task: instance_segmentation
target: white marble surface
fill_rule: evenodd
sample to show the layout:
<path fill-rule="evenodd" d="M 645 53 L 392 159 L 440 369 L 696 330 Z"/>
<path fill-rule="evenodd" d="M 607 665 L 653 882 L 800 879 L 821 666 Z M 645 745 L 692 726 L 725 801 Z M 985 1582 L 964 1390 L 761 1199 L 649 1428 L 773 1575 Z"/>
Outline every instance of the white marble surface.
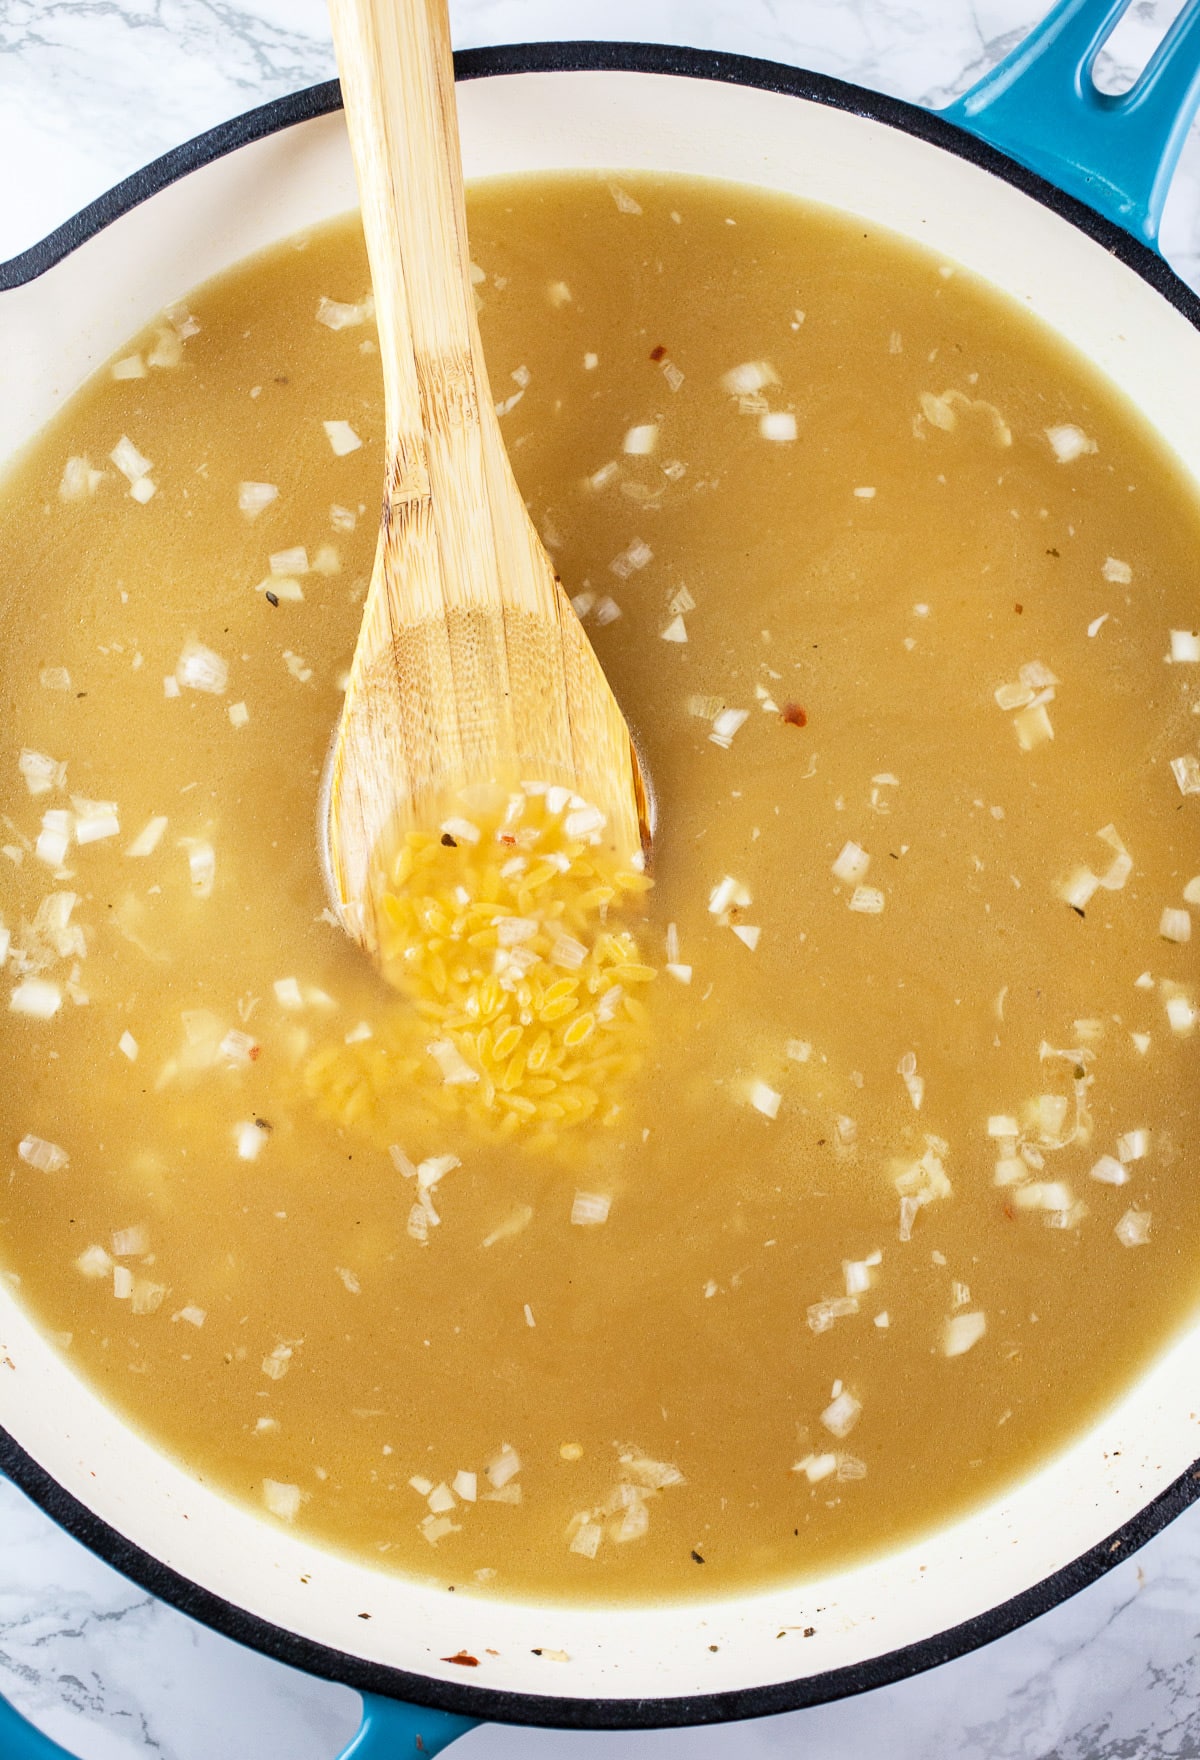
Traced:
<path fill-rule="evenodd" d="M 736 1727 L 628 1736 L 482 1729 L 464 1739 L 463 1760 L 542 1755 L 547 1760 L 743 1760 L 803 1752 L 817 1760 L 859 1760 L 885 1746 L 894 1760 L 1191 1760 L 1200 1752 L 1200 1507 L 1092 1588 L 1022 1631 L 939 1670 L 857 1700 Z M 330 76 L 333 64 L 322 0 L 0 0 L 0 260 L 17 254 L 137 165 L 243 109 Z M 355 1696 L 238 1648 L 142 1594 L 61 1533 L 13 1489 L 0 1481 L 0 1690 L 82 1760 L 332 1760 L 358 1720 Z M 1037 0 L 454 0 L 455 38 L 462 46 L 557 37 L 635 38 L 725 48 L 806 65 L 922 102 L 945 102 L 1005 51 L 1041 10 Z M 1200 288 L 1200 136 L 1193 130 L 1164 224 L 1165 254 Z M 1134 0 L 1102 78 L 1116 84 L 1142 61 L 1179 0 Z"/>

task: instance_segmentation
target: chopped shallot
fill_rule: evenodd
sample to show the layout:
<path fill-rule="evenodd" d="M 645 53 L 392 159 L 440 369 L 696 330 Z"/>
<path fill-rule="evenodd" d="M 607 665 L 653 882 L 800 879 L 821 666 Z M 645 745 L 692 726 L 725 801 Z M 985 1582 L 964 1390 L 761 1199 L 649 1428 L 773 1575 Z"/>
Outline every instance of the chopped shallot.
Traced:
<path fill-rule="evenodd" d="M 944 1324 L 942 1342 L 943 1354 L 949 1357 L 958 1356 L 970 1350 L 986 1333 L 986 1316 L 981 1310 L 952 1315 Z"/>
<path fill-rule="evenodd" d="M 576 1191 L 574 1198 L 570 1218 L 572 1224 L 584 1226 L 602 1224 L 606 1222 L 611 1208 L 611 1198 L 605 1195 Z"/>
<path fill-rule="evenodd" d="M 21 1160 L 42 1172 L 54 1173 L 68 1167 L 70 1158 L 68 1152 L 57 1144 L 33 1135 L 26 1135 L 18 1144 L 18 1154 Z"/>
<path fill-rule="evenodd" d="M 1113 1230 L 1121 1244 L 1127 1247 L 1134 1247 L 1149 1243 L 1152 1217 L 1150 1212 L 1138 1210 L 1132 1207 L 1124 1213 Z"/>

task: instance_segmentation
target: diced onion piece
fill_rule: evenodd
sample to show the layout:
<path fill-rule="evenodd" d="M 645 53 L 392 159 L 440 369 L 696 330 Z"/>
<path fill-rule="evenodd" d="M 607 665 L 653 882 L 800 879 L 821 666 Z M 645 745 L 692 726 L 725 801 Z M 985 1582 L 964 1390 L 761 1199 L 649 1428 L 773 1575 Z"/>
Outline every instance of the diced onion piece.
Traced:
<path fill-rule="evenodd" d="M 1124 1214 L 1115 1226 L 1114 1231 L 1119 1241 L 1126 1247 L 1140 1246 L 1149 1242 L 1152 1218 L 1151 1213 L 1131 1207 Z"/>
<path fill-rule="evenodd" d="M 274 981 L 273 987 L 276 998 L 280 1005 L 289 1009 L 300 1009 L 303 1005 L 303 996 L 298 982 L 294 976 Z"/>
<path fill-rule="evenodd" d="M 1191 919 L 1188 911 L 1181 908 L 1165 907 L 1160 916 L 1159 933 L 1162 938 L 1176 944 L 1183 944 L 1189 942 L 1191 935 Z"/>
<path fill-rule="evenodd" d="M 1105 612 L 1090 621 L 1087 626 L 1087 634 L 1089 638 L 1094 638 L 1109 618 L 1109 613 Z"/>
<path fill-rule="evenodd" d="M 280 1380 L 287 1374 L 294 1352 L 294 1346 L 281 1340 L 262 1361 L 261 1368 L 264 1375 L 273 1380 Z"/>
<path fill-rule="evenodd" d="M 611 1198 L 606 1195 L 576 1191 L 573 1202 L 570 1218 L 571 1224 L 583 1226 L 598 1225 L 606 1222 L 611 1208 Z"/>
<path fill-rule="evenodd" d="M 855 889 L 848 903 L 851 911 L 866 914 L 880 914 L 884 911 L 885 901 L 883 892 L 876 888 L 859 885 Z"/>
<path fill-rule="evenodd" d="M 821 1414 L 820 1419 L 823 1426 L 840 1439 L 849 1434 L 856 1424 L 862 1412 L 862 1404 L 851 1394 L 843 1388 Z"/>
<path fill-rule="evenodd" d="M 843 1260 L 842 1267 L 845 1286 L 847 1296 L 854 1297 L 867 1292 L 871 1286 L 871 1268 L 866 1261 L 849 1261 Z"/>
<path fill-rule="evenodd" d="M 761 926 L 742 924 L 732 924 L 733 932 L 752 952 L 756 949 L 761 936 Z"/>
<path fill-rule="evenodd" d="M 128 1300 L 132 1297 L 134 1285 L 134 1274 L 129 1266 L 119 1265 L 113 1265 L 113 1294 L 115 1299 L 122 1300 Z"/>
<path fill-rule="evenodd" d="M 470 1066 L 451 1039 L 432 1041 L 425 1047 L 428 1053 L 438 1065 L 446 1085 L 465 1085 L 479 1082 L 479 1073 Z"/>
<path fill-rule="evenodd" d="M 68 1167 L 70 1158 L 68 1152 L 60 1146 L 30 1133 L 18 1143 L 18 1154 L 21 1160 L 39 1171 L 53 1173 Z"/>
<path fill-rule="evenodd" d="M 345 456 L 359 449 L 363 443 L 349 422 L 344 420 L 323 421 L 323 426 L 333 453 L 339 457 Z"/>
<path fill-rule="evenodd" d="M 1200 875 L 1189 880 L 1183 889 L 1182 896 L 1186 902 L 1200 905 Z"/>
<path fill-rule="evenodd" d="M 242 481 L 238 487 L 238 507 L 247 519 L 253 521 L 268 506 L 278 498 L 279 490 L 275 484 L 250 481 Z"/>
<path fill-rule="evenodd" d="M 122 436 L 110 454 L 111 461 L 132 486 L 147 476 L 152 468 L 151 462 L 142 455 L 128 437 Z"/>
<path fill-rule="evenodd" d="M 147 367 L 140 353 L 136 353 L 114 362 L 111 367 L 111 375 L 114 380 L 124 380 L 147 378 Z"/>
<path fill-rule="evenodd" d="M 925 1087 L 924 1078 L 917 1073 L 915 1052 L 908 1052 L 903 1054 L 897 1066 L 897 1072 L 904 1082 L 914 1109 L 919 1111 L 923 1101 Z"/>
<path fill-rule="evenodd" d="M 724 916 L 732 905 L 742 909 L 751 903 L 750 891 L 740 882 L 733 877 L 727 875 L 711 890 L 708 906 L 709 912 L 719 918 Z"/>
<path fill-rule="evenodd" d="M 993 1183 L 998 1187 L 1005 1187 L 1022 1183 L 1028 1176 L 1029 1170 L 1027 1164 L 1020 1156 L 1006 1155 L 997 1158 L 994 1166 Z"/>
<path fill-rule="evenodd" d="M 678 614 L 660 633 L 661 639 L 671 644 L 685 644 L 689 640 L 683 614 Z"/>
<path fill-rule="evenodd" d="M 1178 1033 L 1187 1033 L 1192 1030 L 1196 1019 L 1196 1011 L 1189 998 L 1181 994 L 1175 994 L 1166 998 L 1165 1010 L 1170 1026 Z"/>
<path fill-rule="evenodd" d="M 149 1231 L 145 1224 L 135 1224 L 112 1232 L 111 1247 L 114 1258 L 145 1256 L 150 1250 Z"/>
<path fill-rule="evenodd" d="M 71 689 L 71 676 L 65 667 L 47 667 L 42 669 L 39 674 L 39 681 L 43 688 L 52 690 L 67 691 Z"/>
<path fill-rule="evenodd" d="M 1031 702 L 1035 693 L 1029 686 L 1009 683 L 998 687 L 994 693 L 995 700 L 1000 708 L 1006 712 L 1023 708 Z"/>
<path fill-rule="evenodd" d="M 1117 1186 L 1127 1183 L 1130 1176 L 1121 1161 L 1106 1154 L 1099 1157 L 1089 1171 L 1089 1176 L 1098 1182 Z"/>
<path fill-rule="evenodd" d="M 316 321 L 333 331 L 360 325 L 372 317 L 374 313 L 374 301 L 369 293 L 361 302 L 352 304 L 335 301 L 323 296 L 319 298 L 316 313 Z"/>
<path fill-rule="evenodd" d="M 63 786 L 66 778 L 66 762 L 57 761 L 45 754 L 26 748 L 21 750 L 18 760 L 18 769 L 31 796 L 37 796 Z"/>
<path fill-rule="evenodd" d="M 1114 856 L 1104 874 L 1099 877 L 1099 885 L 1106 890 L 1115 891 L 1122 889 L 1133 870 L 1133 862 L 1114 826 L 1110 823 L 1097 833 L 1098 838 L 1107 843 L 1114 851 Z"/>
<path fill-rule="evenodd" d="M 1016 1138 L 1020 1133 L 1018 1121 L 1012 1115 L 992 1115 L 988 1117 L 987 1128 L 987 1135 L 992 1138 Z"/>
<path fill-rule="evenodd" d="M 569 840 L 591 839 L 603 831 L 606 821 L 606 816 L 599 808 L 585 803 L 573 804 L 571 811 L 566 814 L 563 823 L 564 834 Z"/>
<path fill-rule="evenodd" d="M 456 1500 L 449 1486 L 442 1481 L 428 1494 L 427 1501 L 430 1511 L 434 1514 L 445 1514 L 456 1507 Z"/>
<path fill-rule="evenodd" d="M 157 331 L 155 344 L 147 357 L 148 364 L 160 369 L 171 369 L 179 365 L 183 356 L 183 348 L 182 344 L 184 335 L 193 334 L 199 327 L 193 329 L 160 327 Z M 194 325 L 195 320 L 187 319 L 183 323 Z"/>
<path fill-rule="evenodd" d="M 120 834 L 120 826 L 116 803 L 90 800 L 73 795 L 72 802 L 75 816 L 73 830 L 76 843 L 82 846 Z"/>
<path fill-rule="evenodd" d="M 284 1521 L 291 1522 L 295 1520 L 308 1496 L 298 1485 L 265 1478 L 263 1482 L 263 1499 L 268 1512 Z"/>
<path fill-rule="evenodd" d="M 855 1296 L 848 1295 L 828 1299 L 809 1305 L 806 1311 L 807 1324 L 813 1332 L 819 1334 L 830 1329 L 837 1319 L 849 1317 L 859 1312 L 859 1305 Z"/>
<path fill-rule="evenodd" d="M 1171 629 L 1170 633 L 1170 660 L 1174 663 L 1200 663 L 1200 635 L 1195 632 Z"/>
<path fill-rule="evenodd" d="M 1071 462 L 1084 455 L 1098 451 L 1097 443 L 1088 437 L 1081 428 L 1072 424 L 1060 424 L 1043 429 L 1059 463 Z"/>
<path fill-rule="evenodd" d="M 73 455 L 66 460 L 58 491 L 60 498 L 66 502 L 81 501 L 93 495 L 106 473 L 93 468 L 86 455 Z"/>
<path fill-rule="evenodd" d="M 306 547 L 300 545 L 290 547 L 270 554 L 268 561 L 271 575 L 278 577 L 307 574 L 310 570 Z"/>
<path fill-rule="evenodd" d="M 228 679 L 228 665 L 220 656 L 197 640 L 191 638 L 185 644 L 178 659 L 174 676 L 181 687 L 213 694 L 221 694 L 226 690 Z"/>
<path fill-rule="evenodd" d="M 794 413 L 782 411 L 769 411 L 759 416 L 759 433 L 763 439 L 773 442 L 790 442 L 797 438 L 797 420 Z"/>
<path fill-rule="evenodd" d="M 131 1033 L 126 1029 L 118 1041 L 118 1048 L 127 1059 L 132 1062 L 136 1061 L 139 1053 L 138 1043 Z"/>
<path fill-rule="evenodd" d="M 811 1042 L 795 1039 L 786 1041 L 785 1048 L 785 1054 L 790 1060 L 802 1063 L 809 1061 L 812 1053 L 812 1047 Z"/>
<path fill-rule="evenodd" d="M 1061 682 L 1049 667 L 1038 659 L 1021 664 L 1018 675 L 1021 685 L 1036 691 L 1057 686 Z"/>
<path fill-rule="evenodd" d="M 207 1316 L 206 1310 L 194 1304 L 188 1304 L 171 1317 L 173 1321 L 181 1320 L 198 1329 L 203 1326 Z"/>
<path fill-rule="evenodd" d="M 720 711 L 714 720 L 712 731 L 709 736 L 710 741 L 724 749 L 728 749 L 735 735 L 749 717 L 749 710 L 727 708 Z"/>
<path fill-rule="evenodd" d="M 231 724 L 234 728 L 239 729 L 248 724 L 251 715 L 244 700 L 230 705 L 227 712 Z"/>
<path fill-rule="evenodd" d="M 721 379 L 722 388 L 733 396 L 750 396 L 770 386 L 781 382 L 775 369 L 768 360 L 746 361 L 726 372 Z"/>
<path fill-rule="evenodd" d="M 1039 703 L 1024 709 L 1014 717 L 1013 723 L 1021 749 L 1028 750 L 1054 738 L 1054 731 L 1044 704 Z"/>
<path fill-rule="evenodd" d="M 1100 880 L 1091 869 L 1085 866 L 1075 866 L 1057 888 L 1059 897 L 1079 913 L 1083 912 L 1100 885 Z"/>
<path fill-rule="evenodd" d="M 198 898 L 207 898 L 212 896 L 215 878 L 215 853 L 211 844 L 205 839 L 187 837 L 179 840 L 179 846 L 186 851 L 192 894 Z"/>
<path fill-rule="evenodd" d="M 1118 1140 L 1117 1150 L 1120 1160 L 1126 1164 L 1142 1159 L 1148 1154 L 1150 1145 L 1150 1131 L 1144 1128 L 1140 1128 L 1122 1134 Z"/>
<path fill-rule="evenodd" d="M 485 1468 L 486 1477 L 493 1488 L 499 1490 L 512 1481 L 521 1470 L 521 1462 L 519 1454 L 506 1442 Z"/>
<path fill-rule="evenodd" d="M 409 1478 L 408 1483 L 420 1496 L 427 1497 L 433 1489 L 433 1482 L 422 1475 L 414 1475 Z"/>
<path fill-rule="evenodd" d="M 146 825 L 125 851 L 126 855 L 137 858 L 148 857 L 156 850 L 169 821 L 166 816 L 159 815 L 151 818 Z"/>
<path fill-rule="evenodd" d="M 634 426 L 627 430 L 623 443 L 623 450 L 626 454 L 634 456 L 648 456 L 656 450 L 659 430 L 657 423 L 648 423 Z"/>
<path fill-rule="evenodd" d="M 1187 754 L 1170 760 L 1170 767 L 1182 795 L 1200 794 L 1200 761 L 1194 755 Z"/>
<path fill-rule="evenodd" d="M 16 1012 L 40 1019 L 49 1019 L 59 1011 L 62 1001 L 62 990 L 58 984 L 46 979 L 30 977 L 23 980 L 11 993 L 9 1007 L 11 1012 Z"/>
<path fill-rule="evenodd" d="M 257 583 L 254 591 L 265 595 L 269 593 L 276 602 L 299 603 L 304 602 L 304 591 L 299 579 L 289 575 L 269 575 Z"/>
<path fill-rule="evenodd" d="M 953 1357 L 966 1353 L 976 1345 L 986 1332 L 986 1317 L 983 1311 L 970 1311 L 948 1317 L 944 1324 L 942 1339 L 942 1351 L 945 1356 Z"/>
<path fill-rule="evenodd" d="M 95 1280 L 108 1277 L 113 1265 L 112 1259 L 106 1250 L 97 1243 L 88 1247 L 75 1261 L 76 1267 L 84 1277 Z"/>
<path fill-rule="evenodd" d="M 1126 585 L 1131 583 L 1133 578 L 1133 572 L 1131 567 L 1128 563 L 1110 556 L 1106 558 L 1101 571 L 1104 579 L 1112 583 Z"/>
<path fill-rule="evenodd" d="M 144 1315 L 156 1312 L 160 1307 L 166 1293 L 166 1286 L 143 1277 L 134 1276 L 131 1294 L 132 1311 L 136 1315 Z"/>
<path fill-rule="evenodd" d="M 1074 1204 L 1074 1198 L 1069 1186 L 1064 1181 L 1040 1181 L 1021 1186 L 1013 1195 L 1013 1201 L 1018 1209 L 1040 1210 L 1052 1213 L 1065 1213 L 1070 1211 Z"/>
<path fill-rule="evenodd" d="M 871 859 L 868 853 L 855 842 L 847 841 L 832 865 L 832 871 L 836 878 L 847 883 L 855 882 L 864 878 L 869 868 Z"/>
<path fill-rule="evenodd" d="M 130 497 L 140 504 L 145 504 L 157 493 L 157 486 L 150 477 L 144 476 L 132 484 L 129 490 Z"/>
<path fill-rule="evenodd" d="M 235 1126 L 233 1133 L 238 1156 L 243 1160 L 251 1161 L 257 1158 L 267 1139 L 267 1133 L 256 1121 L 245 1121 Z"/>
<path fill-rule="evenodd" d="M 479 826 L 464 817 L 451 817 L 443 821 L 439 828 L 441 832 L 454 838 L 456 842 L 474 845 L 480 843 L 481 833 Z"/>
<path fill-rule="evenodd" d="M 1131 1032 L 1131 1039 L 1136 1049 L 1140 1055 L 1146 1055 L 1150 1047 L 1151 1041 L 1151 1035 L 1143 1032 Z"/>
<path fill-rule="evenodd" d="M 749 1083 L 747 1097 L 751 1106 L 769 1119 L 775 1119 L 779 1111 L 782 1095 L 762 1080 L 754 1080 Z"/>
<path fill-rule="evenodd" d="M 451 1487 L 455 1495 L 464 1502 L 475 1502 L 477 1498 L 477 1477 L 476 1473 L 464 1470 L 459 1470 L 451 1483 Z"/>
<path fill-rule="evenodd" d="M 603 1527 L 585 1514 L 576 1517 L 570 1526 L 569 1552 L 591 1559 L 595 1558 L 603 1537 Z"/>
<path fill-rule="evenodd" d="M 683 964 L 676 962 L 667 962 L 663 968 L 668 975 L 672 976 L 675 980 L 684 984 L 691 984 L 694 968 L 689 964 Z"/>
<path fill-rule="evenodd" d="M 811 1485 L 815 1484 L 837 1471 L 838 1457 L 833 1453 L 811 1453 L 793 1465 L 793 1472 L 803 1472 Z"/>

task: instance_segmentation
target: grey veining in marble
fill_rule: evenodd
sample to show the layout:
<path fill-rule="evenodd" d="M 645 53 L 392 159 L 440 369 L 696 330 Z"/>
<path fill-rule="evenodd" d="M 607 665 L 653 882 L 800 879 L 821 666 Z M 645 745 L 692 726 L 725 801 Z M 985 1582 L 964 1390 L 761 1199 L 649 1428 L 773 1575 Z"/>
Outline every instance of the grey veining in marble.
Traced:
<path fill-rule="evenodd" d="M 1200 1508 L 1074 1600 L 988 1649 L 869 1696 L 751 1725 L 642 1735 L 585 1736 L 488 1728 L 472 1734 L 458 1751 L 473 1760 L 748 1760 L 800 1753 L 815 1760 L 862 1760 L 884 1749 L 891 1760 L 1197 1760 L 1200 1742 Z M 329 77 L 333 69 L 323 0 L 0 0 L 0 178 L 0 260 L 17 253 L 146 160 L 250 106 Z M 332 1760 L 356 1724 L 355 1696 L 234 1646 L 135 1589 L 61 1532 L 0 1480 L 0 1689 L 83 1760 Z M 460 46 L 557 37 L 658 40 L 729 49 L 816 68 L 923 103 L 944 103 L 1004 53 L 1040 12 L 1037 0 L 459 0 L 452 10 Z M 1200 137 L 1193 131 L 1164 225 L 1165 253 L 1200 287 Z M 1142 63 L 1179 0 L 1135 0 L 1100 74 L 1116 88 Z"/>

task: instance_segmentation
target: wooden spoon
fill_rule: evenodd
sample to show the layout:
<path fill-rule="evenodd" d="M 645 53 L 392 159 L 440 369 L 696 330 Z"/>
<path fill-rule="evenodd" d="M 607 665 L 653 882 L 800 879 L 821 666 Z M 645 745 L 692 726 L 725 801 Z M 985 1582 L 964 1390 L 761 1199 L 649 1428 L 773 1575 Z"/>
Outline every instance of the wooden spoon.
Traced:
<path fill-rule="evenodd" d="M 327 774 L 327 866 L 336 902 L 347 931 L 373 952 L 381 849 L 406 824 L 435 828 L 438 808 L 463 785 L 528 780 L 567 785 L 606 815 L 604 839 L 623 862 L 641 850 L 647 835 L 647 802 L 628 726 L 536 532 L 511 472 L 488 384 L 471 284 L 446 0 L 329 0 L 373 284 L 384 382 L 386 471 L 379 542 L 346 695 Z"/>

